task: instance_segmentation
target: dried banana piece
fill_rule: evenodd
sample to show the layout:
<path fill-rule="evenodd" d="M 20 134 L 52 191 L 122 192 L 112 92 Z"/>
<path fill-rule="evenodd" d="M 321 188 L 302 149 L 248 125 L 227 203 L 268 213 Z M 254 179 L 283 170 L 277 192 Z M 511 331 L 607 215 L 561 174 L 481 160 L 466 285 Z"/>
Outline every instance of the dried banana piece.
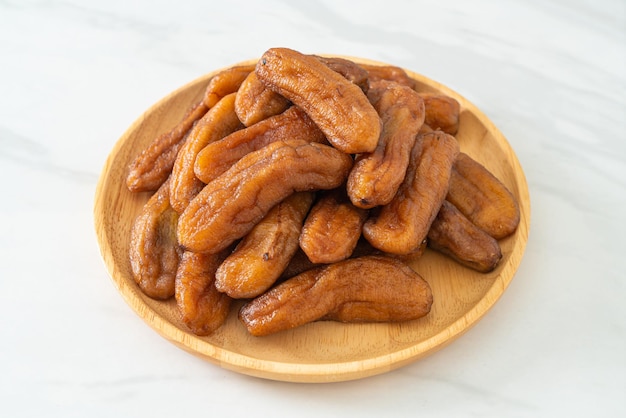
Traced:
<path fill-rule="evenodd" d="M 288 108 L 290 104 L 289 100 L 277 93 L 267 88 L 258 78 L 254 71 L 247 76 L 237 92 L 235 103 L 235 110 L 239 118 L 244 125 L 248 127 L 269 117 L 280 114 Z"/>
<path fill-rule="evenodd" d="M 363 233 L 366 239 L 376 248 L 388 253 L 397 254 L 410 254 L 416 251 L 422 243 L 446 196 L 453 162 L 459 152 L 459 145 L 455 138 L 440 131 L 419 136 L 413 148 L 405 179 L 392 201 L 388 204 L 380 208 L 379 212 L 368 219 L 363 228 Z"/>
<path fill-rule="evenodd" d="M 418 132 L 424 121 L 424 106 L 422 98 L 412 89 L 394 82 L 380 81 L 372 85 L 367 96 L 382 119 L 383 129 L 376 148 L 373 152 L 358 155 L 354 166 L 348 178 L 347 185 L 347 192 L 350 199 L 355 206 L 367 209 L 388 204 L 392 200 L 405 177 L 406 171 L 409 164 L 409 157 L 417 136 Z"/>
<path fill-rule="evenodd" d="M 248 233 L 267 213 L 273 206 L 296 191 L 308 191 L 336 188 L 344 182 L 353 163 L 351 156 L 326 145 L 299 140 L 274 142 L 243 157 L 227 171 L 206 185 L 180 216 L 178 227 L 178 240 L 184 248 L 197 252 L 217 252 Z"/>
<path fill-rule="evenodd" d="M 171 130 L 160 135 L 152 141 L 148 147 L 131 162 L 127 176 L 126 183 L 128 188 L 131 192 L 154 191 L 158 189 L 169 177 L 177 155 L 185 140 L 187 134 L 195 122 L 207 113 L 208 107 L 202 101 L 192 106 L 186 113 L 181 121 Z"/>
<path fill-rule="evenodd" d="M 174 295 L 174 283 L 181 253 L 178 244 L 176 236 L 176 227 L 179 215 L 171 208 L 169 201 L 169 179 L 149 199 L 134 222 L 131 232 L 129 255 L 132 273 L 135 281 L 146 295 L 156 299 L 166 299 Z"/>
<path fill-rule="evenodd" d="M 345 322 L 384 322 L 413 320 L 424 316 L 430 311 L 433 299 L 431 289 L 427 282 L 403 262 L 388 256 L 364 256 L 309 270 L 282 283 L 244 305 L 239 312 L 239 318 L 252 335 L 263 336 L 290 329 L 318 320 L 331 320 Z"/>
<path fill-rule="evenodd" d="M 299 240 L 300 246 L 311 262 L 316 263 L 331 263 L 343 260 L 351 256 L 361 236 L 362 227 L 367 217 L 368 212 L 353 205 L 347 197 L 344 189 L 336 189 L 323 194 L 312 208 L 303 225 Z"/>
<path fill-rule="evenodd" d="M 369 73 L 359 65 L 352 61 L 344 58 L 315 56 L 315 57 L 332 70 L 338 73 L 351 82 L 356 85 L 365 93 L 367 93 L 369 86 Z"/>
<path fill-rule="evenodd" d="M 239 243 L 233 252 L 225 259 L 216 272 L 216 286 L 218 290 L 234 298 L 253 298 L 264 292 L 274 284 L 284 271 L 298 248 L 298 241 L 304 220 L 313 202 L 314 194 L 310 192 L 300 192 L 290 196 L 272 208 L 268 213 Z"/>
<path fill-rule="evenodd" d="M 456 135 L 459 129 L 460 105 L 458 101 L 451 97 L 442 94 L 426 93 L 420 93 L 424 101 L 425 109 L 425 124 L 434 130 L 440 130 L 451 135 Z"/>
<path fill-rule="evenodd" d="M 236 66 L 225 69 L 211 78 L 205 92 L 203 100 L 208 109 L 214 106 L 224 97 L 230 94 L 237 92 L 240 87 L 249 74 L 254 71 L 255 64 Z"/>
<path fill-rule="evenodd" d="M 483 273 L 489 272 L 495 269 L 502 257 L 502 253 L 498 241 L 476 226 L 469 220 L 450 202 L 444 201 L 437 216 L 433 222 L 428 234 L 428 247 L 447 255 L 461 264 Z"/>
<path fill-rule="evenodd" d="M 254 70 L 254 65 L 236 66 L 222 71 L 211 78 L 208 83 L 202 100 L 189 108 L 180 122 L 169 131 L 162 134 L 153 140 L 151 144 L 136 157 L 129 166 L 129 170 L 126 181 L 128 189 L 133 192 L 154 191 L 169 177 L 178 153 L 186 139 L 187 135 L 195 123 L 199 120 L 223 97 L 238 90 L 245 77 Z"/>
<path fill-rule="evenodd" d="M 171 176 L 170 202 L 173 208 L 180 213 L 186 208 L 189 203 L 200 191 L 205 184 L 197 178 L 194 172 L 194 164 L 198 153 L 209 143 L 219 140 L 229 134 L 243 127 L 234 110 L 235 93 L 231 93 L 223 98 L 213 107 L 207 113 L 194 127 L 189 134 L 189 137 L 179 152 L 175 162 Z"/>
<path fill-rule="evenodd" d="M 416 84 L 414 79 L 408 76 L 405 70 L 399 67 L 390 65 L 382 65 L 360 64 L 360 66 L 368 72 L 368 77 L 370 84 L 374 83 L 381 80 L 392 81 L 415 90 Z"/>
<path fill-rule="evenodd" d="M 381 130 L 380 118 L 361 89 L 338 73 L 331 69 L 314 56 L 302 54 L 296 51 L 285 48 L 272 48 L 265 52 L 258 62 L 255 70 L 259 79 L 268 87 L 302 108 L 324 133 L 331 144 L 345 153 L 371 152 L 375 149 Z"/>
<path fill-rule="evenodd" d="M 225 321 L 229 313 L 232 300 L 229 296 L 218 291 L 215 286 L 215 273 L 223 258 L 223 254 L 199 254 L 186 251 L 182 256 L 176 275 L 175 284 L 175 299 L 182 321 L 194 334 L 202 336 L 209 335 L 221 326 Z"/>
<path fill-rule="evenodd" d="M 453 167 L 447 199 L 452 203 L 472 222 L 496 239 L 501 239 L 513 233 L 516 229 L 520 220 L 520 212 L 518 203 L 505 185 L 483 166 L 465 153 L 460 153 L 455 162 Z"/>
<path fill-rule="evenodd" d="M 288 140 L 304 140 L 312 142 L 327 143 L 326 139 L 323 133 L 299 106 L 292 106 L 284 112 L 278 115 L 270 117 L 246 128 L 237 131 L 217 141 L 207 144 L 196 156 L 194 170 L 195 174 L 203 183 L 208 183 L 230 168 L 236 162 L 248 153 L 258 150 L 272 142 Z"/>

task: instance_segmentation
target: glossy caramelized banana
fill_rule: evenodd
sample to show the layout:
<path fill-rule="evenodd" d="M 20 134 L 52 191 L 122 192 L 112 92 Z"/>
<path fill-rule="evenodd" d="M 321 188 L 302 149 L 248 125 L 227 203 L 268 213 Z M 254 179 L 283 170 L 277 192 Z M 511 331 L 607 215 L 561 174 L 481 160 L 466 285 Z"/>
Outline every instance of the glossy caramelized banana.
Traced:
<path fill-rule="evenodd" d="M 146 149 L 145 149 L 133 160 L 129 166 L 126 182 L 128 189 L 133 192 L 154 191 L 158 189 L 167 179 L 171 172 L 177 155 L 184 142 L 186 135 L 192 127 L 195 122 L 204 116 L 208 109 L 202 100 L 189 108 L 180 122 L 169 131 L 162 134 L 155 138 Z"/>
<path fill-rule="evenodd" d="M 235 93 L 231 93 L 223 98 L 213 107 L 207 113 L 194 127 L 190 132 L 187 140 L 179 152 L 175 162 L 171 176 L 170 202 L 173 208 L 180 213 L 185 209 L 191 200 L 197 195 L 204 185 L 196 176 L 194 172 L 194 166 L 197 155 L 207 144 L 218 140 L 243 127 L 234 111 Z"/>
<path fill-rule="evenodd" d="M 187 135 L 197 121 L 204 116 L 209 109 L 214 106 L 220 99 L 228 94 L 236 92 L 246 76 L 254 70 L 254 65 L 236 66 L 220 72 L 210 79 L 206 88 L 203 99 L 189 108 L 180 122 L 169 131 L 160 135 L 139 155 L 130 164 L 126 181 L 128 189 L 133 192 L 150 191 L 157 190 L 162 183 L 169 177 L 178 153 L 185 141 Z"/>
<path fill-rule="evenodd" d="M 361 236 L 362 228 L 368 214 L 366 210 L 354 206 L 345 194 L 345 190 L 341 188 L 324 193 L 312 208 L 303 225 L 299 240 L 300 246 L 311 262 L 316 263 L 331 263 L 343 260 L 351 256 Z"/>
<path fill-rule="evenodd" d="M 495 269 L 503 256 L 497 240 L 475 225 L 469 220 L 450 202 L 444 201 L 437 216 L 433 222 L 428 234 L 428 247 L 447 255 L 461 264 L 483 273 L 489 272 Z"/>
<path fill-rule="evenodd" d="M 254 71 L 247 76 L 237 92 L 235 103 L 235 110 L 242 123 L 246 126 L 250 126 L 267 118 L 281 113 L 287 109 L 290 104 L 289 100 L 277 93 L 267 88 L 258 78 Z"/>
<path fill-rule="evenodd" d="M 225 259 L 216 272 L 216 286 L 218 290 L 234 298 L 253 298 L 264 292 L 273 285 L 283 272 L 298 248 L 298 241 L 304 219 L 310 208 L 313 201 L 314 194 L 310 192 L 301 192 L 293 194 L 272 208 L 268 213 L 239 243 L 233 252 Z"/>
<path fill-rule="evenodd" d="M 134 280 L 145 294 L 156 299 L 167 299 L 174 295 L 174 281 L 179 262 L 180 252 L 176 237 L 176 227 L 179 215 L 171 208 L 169 201 L 169 180 L 167 180 L 147 202 L 135 220 L 132 229 L 129 250 L 129 259 Z"/>
<path fill-rule="evenodd" d="M 425 109 L 425 124 L 434 130 L 440 130 L 452 135 L 456 135 L 459 129 L 460 105 L 458 101 L 451 97 L 442 94 L 426 93 L 420 93 L 424 101 Z"/>
<path fill-rule="evenodd" d="M 223 258 L 224 254 L 199 254 L 186 251 L 183 255 L 177 271 L 175 282 L 175 299 L 182 321 L 194 334 L 202 336 L 211 334 L 225 322 L 230 310 L 232 299 L 228 296 L 218 291 L 215 286 L 215 272 Z"/>
<path fill-rule="evenodd" d="M 373 152 L 358 155 L 354 166 L 347 181 L 347 191 L 351 201 L 355 206 L 367 209 L 387 204 L 393 199 L 400 185 L 404 179 L 409 162 L 409 157 L 419 130 L 424 121 L 424 106 L 422 98 L 412 89 L 394 82 L 380 81 L 372 84 L 368 94 L 369 99 L 380 116 L 383 124 L 383 129 L 376 148 Z"/>
<path fill-rule="evenodd" d="M 381 256 L 364 256 L 309 270 L 282 283 L 244 305 L 239 312 L 239 318 L 253 336 L 263 336 L 290 329 L 318 320 L 332 320 L 344 322 L 384 322 L 412 320 L 425 316 L 430 310 L 433 299 L 430 287 L 424 279 L 404 263 L 391 257 Z"/>
<path fill-rule="evenodd" d="M 455 138 L 440 131 L 421 135 L 413 148 L 405 179 L 393 200 L 368 219 L 363 228 L 363 233 L 365 237 L 374 247 L 386 252 L 394 254 L 410 254 L 416 251 L 426 237 L 431 224 L 436 216 L 447 194 L 452 165 L 459 152 L 459 145 Z"/>
<path fill-rule="evenodd" d="M 408 75 L 405 70 L 399 67 L 390 65 L 382 65 L 360 64 L 359 65 L 368 72 L 368 77 L 370 84 L 381 80 L 392 81 L 415 90 L 416 84 L 415 80 Z"/>
<path fill-rule="evenodd" d="M 344 58 L 336 57 L 332 57 L 314 56 L 332 70 L 338 73 L 351 82 L 356 85 L 365 93 L 367 93 L 369 86 L 369 73 L 359 65 L 352 61 Z"/>
<path fill-rule="evenodd" d="M 351 156 L 326 145 L 299 140 L 274 142 L 243 157 L 227 171 L 206 185 L 181 215 L 178 226 L 178 237 L 181 245 L 190 250 L 198 252 L 217 252 L 248 233 L 258 221 L 262 219 L 273 206 L 294 192 L 336 188 L 344 182 L 353 163 Z"/>
<path fill-rule="evenodd" d="M 338 149 L 347 153 L 371 152 L 375 149 L 381 129 L 380 118 L 360 88 L 324 64 L 316 56 L 306 55 L 287 48 L 272 48 L 265 52 L 258 62 L 255 70 L 259 79 L 270 88 L 302 108 L 324 133 L 329 141 Z"/>
<path fill-rule="evenodd" d="M 254 71 L 255 64 L 249 64 L 251 65 L 234 66 L 221 71 L 211 78 L 205 92 L 203 100 L 208 109 L 214 106 L 224 97 L 230 94 L 237 92 L 244 81 L 249 74 Z"/>
<path fill-rule="evenodd" d="M 513 233 L 516 229 L 520 220 L 520 210 L 517 201 L 504 184 L 482 165 L 464 153 L 460 153 L 454 164 L 447 199 L 457 207 L 467 218 L 494 238 L 501 239 Z"/>
<path fill-rule="evenodd" d="M 294 105 L 281 114 L 267 118 L 248 127 L 237 131 L 217 141 L 210 143 L 199 152 L 195 160 L 194 171 L 196 176 L 206 184 L 227 170 L 242 157 L 267 145 L 272 142 L 288 140 L 304 140 L 312 142 L 327 143 L 326 139 L 323 133 L 311 119 L 299 107 Z"/>

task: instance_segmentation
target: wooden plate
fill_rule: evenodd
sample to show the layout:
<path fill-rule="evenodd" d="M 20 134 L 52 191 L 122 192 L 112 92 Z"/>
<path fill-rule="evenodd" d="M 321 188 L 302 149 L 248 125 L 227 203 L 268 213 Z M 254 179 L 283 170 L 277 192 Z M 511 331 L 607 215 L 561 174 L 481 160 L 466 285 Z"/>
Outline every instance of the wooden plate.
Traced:
<path fill-rule="evenodd" d="M 135 216 L 149 197 L 147 193 L 131 194 L 124 185 L 128 164 L 156 135 L 171 128 L 182 116 L 189 105 L 200 100 L 208 80 L 220 70 L 216 70 L 178 89 L 151 107 L 121 136 L 107 159 L 97 186 L 94 211 L 95 225 L 102 256 L 114 283 L 126 301 L 144 321 L 161 335 L 181 348 L 222 367 L 249 375 L 276 380 L 300 382 L 326 382 L 352 380 L 390 371 L 428 355 L 450 343 L 479 321 L 505 291 L 520 264 L 528 237 L 530 208 L 527 185 L 523 171 L 511 146 L 490 120 L 473 105 L 454 91 L 417 73 L 406 71 L 417 81 L 418 90 L 440 92 L 456 98 L 462 106 L 460 129 L 457 136 L 462 150 L 483 164 L 507 186 L 520 203 L 521 221 L 516 233 L 500 242 L 504 257 L 498 268 L 490 274 L 481 274 L 461 266 L 439 254 L 429 251 L 412 265 L 431 285 L 435 301 L 430 314 L 418 320 L 393 324 L 343 324 L 331 322 L 317 322 L 289 331 L 266 337 L 252 337 L 237 320 L 235 308 L 222 328 L 209 337 L 199 337 L 187 331 L 179 319 L 174 301 L 163 302 L 150 299 L 141 292 L 133 280 L 128 255 L 130 229 Z M 347 57 L 361 63 L 382 64 L 368 60 Z"/>

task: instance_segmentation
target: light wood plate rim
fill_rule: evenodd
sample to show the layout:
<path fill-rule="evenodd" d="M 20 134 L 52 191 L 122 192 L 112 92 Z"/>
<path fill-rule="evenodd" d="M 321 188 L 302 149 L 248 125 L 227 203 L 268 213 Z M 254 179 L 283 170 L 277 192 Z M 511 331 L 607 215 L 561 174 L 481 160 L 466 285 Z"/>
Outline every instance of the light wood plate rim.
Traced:
<path fill-rule="evenodd" d="M 150 326 L 162 336 L 184 350 L 226 369 L 253 376 L 276 380 L 295 382 L 332 382 L 358 379 L 386 372 L 408 364 L 448 345 L 477 323 L 494 305 L 507 288 L 521 262 L 528 238 L 530 219 L 530 202 L 528 188 L 523 170 L 510 144 L 493 123 L 474 105 L 455 91 L 418 73 L 405 69 L 410 76 L 427 88 L 444 93 L 458 100 L 463 110 L 476 117 L 507 154 L 509 167 L 516 174 L 514 179 L 520 205 L 521 219 L 518 229 L 514 235 L 511 253 L 500 267 L 492 284 L 477 303 L 463 315 L 427 339 L 396 351 L 376 354 L 370 358 L 321 364 L 317 362 L 286 362 L 238 353 L 196 336 L 179 327 L 147 304 L 137 287 L 124 276 L 118 260 L 114 256 L 114 247 L 120 238 L 111 236 L 106 213 L 109 206 L 110 191 L 115 187 L 120 187 L 120 163 L 117 158 L 126 141 L 142 124 L 148 115 L 188 90 L 201 88 L 220 68 L 194 80 L 169 94 L 152 106 L 128 128 L 116 143 L 106 160 L 95 191 L 94 212 L 94 222 L 102 258 L 114 284 L 128 305 Z M 341 56 L 362 63 L 383 65 L 386 63 L 350 56 Z M 254 59 L 234 64 L 241 65 L 253 63 Z"/>

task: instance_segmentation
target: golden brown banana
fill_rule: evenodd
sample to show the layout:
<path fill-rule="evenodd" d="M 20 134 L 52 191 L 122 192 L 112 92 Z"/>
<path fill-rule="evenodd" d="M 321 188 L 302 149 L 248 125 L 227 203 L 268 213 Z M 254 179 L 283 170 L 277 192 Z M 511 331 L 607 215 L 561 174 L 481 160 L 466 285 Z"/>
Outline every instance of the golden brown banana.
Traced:
<path fill-rule="evenodd" d="M 197 252 L 217 252 L 248 233 L 258 221 L 262 219 L 273 206 L 294 192 L 336 188 L 344 182 L 353 163 L 352 157 L 330 146 L 301 140 L 273 142 L 257 151 L 251 152 L 237 162 L 227 171 L 205 186 L 180 216 L 178 227 L 178 240 L 184 248 Z"/>
<path fill-rule="evenodd" d="M 179 215 L 171 208 L 169 201 L 169 187 L 170 183 L 168 179 L 148 200 L 135 220 L 131 232 L 129 255 L 132 273 L 135 281 L 146 295 L 156 299 L 167 299 L 174 295 L 174 283 L 179 261 L 181 254 L 176 237 L 176 227 Z"/>
<path fill-rule="evenodd" d="M 300 192 L 292 195 L 280 202 L 269 211 L 239 243 L 235 249 L 218 268 L 216 274 L 216 289 L 234 298 L 253 298 L 264 292 L 274 284 L 284 271 L 298 248 L 298 241 L 304 219 L 312 204 L 314 195 L 310 192 Z"/>
<path fill-rule="evenodd" d="M 520 212 L 518 203 L 512 194 L 501 181 L 482 165 L 464 153 L 460 153 L 455 162 L 453 167 L 447 199 L 457 207 L 467 218 L 494 238 L 501 239 L 513 233 L 516 229 L 520 220 Z"/>
<path fill-rule="evenodd" d="M 384 322 L 412 320 L 425 316 L 430 310 L 433 299 L 432 292 L 427 282 L 407 265 L 395 258 L 384 256 L 364 256 L 343 261 L 309 270 L 283 282 L 267 292 L 244 305 L 239 312 L 239 318 L 253 336 L 263 336 L 290 329 L 318 320 L 332 320 L 344 322 Z"/>
<path fill-rule="evenodd" d="M 404 255 L 413 253 L 418 250 L 426 237 L 429 229 L 439 210 L 447 193 L 452 165 L 459 151 L 459 145 L 455 138 L 440 131 L 436 131 L 428 134 L 420 135 L 413 148 L 405 179 L 393 200 L 368 219 L 363 228 L 363 233 L 366 239 L 376 248 L 388 253 Z"/>
<path fill-rule="evenodd" d="M 324 64 L 316 56 L 306 55 L 287 48 L 272 48 L 265 52 L 258 62 L 255 70 L 259 79 L 270 88 L 302 108 L 324 133 L 329 141 L 338 149 L 347 153 L 371 152 L 375 149 L 381 130 L 380 118 L 360 88 Z"/>
<path fill-rule="evenodd" d="M 428 234 L 428 247 L 447 255 L 458 262 L 480 272 L 486 273 L 495 269 L 502 257 L 502 253 L 498 241 L 476 226 L 470 221 L 449 201 L 444 201 L 437 216 L 432 224 Z"/>

